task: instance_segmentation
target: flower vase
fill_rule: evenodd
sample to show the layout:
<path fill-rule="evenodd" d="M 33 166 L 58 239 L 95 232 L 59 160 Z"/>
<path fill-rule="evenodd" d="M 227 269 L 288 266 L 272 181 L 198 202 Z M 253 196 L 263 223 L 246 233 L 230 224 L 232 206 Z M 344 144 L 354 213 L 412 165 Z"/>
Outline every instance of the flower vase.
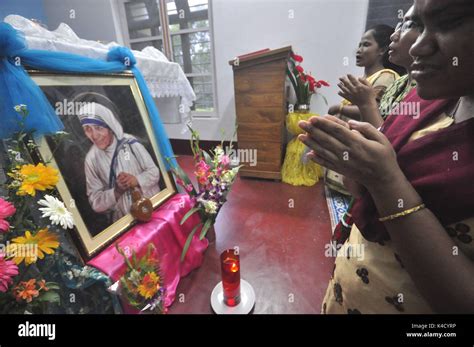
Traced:
<path fill-rule="evenodd" d="M 308 104 L 299 104 L 296 111 L 287 115 L 286 120 L 286 127 L 289 133 L 295 137 L 287 144 L 285 157 L 282 169 L 282 182 L 296 186 L 312 186 L 318 182 L 323 175 L 323 170 L 320 166 L 306 157 L 306 154 L 309 150 L 297 137 L 305 132 L 298 126 L 299 121 L 306 121 L 313 116 L 317 116 L 317 114 L 310 113 L 310 108 Z"/>
<path fill-rule="evenodd" d="M 308 104 L 298 104 L 297 109 L 298 110 L 294 113 L 306 114 L 310 112 L 310 105 Z"/>

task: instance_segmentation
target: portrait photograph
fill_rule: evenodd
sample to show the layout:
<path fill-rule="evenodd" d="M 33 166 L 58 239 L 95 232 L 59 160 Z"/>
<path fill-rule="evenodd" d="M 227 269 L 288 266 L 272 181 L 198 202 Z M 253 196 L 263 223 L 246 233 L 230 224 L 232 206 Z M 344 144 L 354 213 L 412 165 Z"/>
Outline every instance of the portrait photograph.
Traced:
<path fill-rule="evenodd" d="M 60 172 L 59 194 L 73 214 L 80 240 L 88 257 L 104 247 L 135 223 L 130 211 L 133 202 L 132 193 L 137 190 L 142 197 L 150 199 L 154 209 L 176 192 L 164 163 L 166 159 L 161 156 L 147 110 L 133 75 L 126 73 L 114 75 L 65 75 L 30 72 L 31 76 L 40 87 L 64 125 L 64 133 L 59 136 L 46 136 L 39 144 L 40 158 L 46 162 L 50 161 Z"/>

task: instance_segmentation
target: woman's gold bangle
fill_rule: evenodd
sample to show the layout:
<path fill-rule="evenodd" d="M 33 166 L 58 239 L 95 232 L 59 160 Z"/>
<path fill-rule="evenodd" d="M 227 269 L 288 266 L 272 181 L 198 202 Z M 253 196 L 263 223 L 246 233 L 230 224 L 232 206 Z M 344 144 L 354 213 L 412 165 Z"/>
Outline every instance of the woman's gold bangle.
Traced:
<path fill-rule="evenodd" d="M 425 204 L 423 203 L 415 207 L 405 210 L 401 212 L 384 217 L 380 218 L 379 219 L 380 222 L 383 222 L 396 219 L 402 217 L 416 212 L 425 208 Z"/>
<path fill-rule="evenodd" d="M 340 104 L 339 110 L 339 114 L 342 115 L 343 110 L 344 106 L 344 104 Z"/>

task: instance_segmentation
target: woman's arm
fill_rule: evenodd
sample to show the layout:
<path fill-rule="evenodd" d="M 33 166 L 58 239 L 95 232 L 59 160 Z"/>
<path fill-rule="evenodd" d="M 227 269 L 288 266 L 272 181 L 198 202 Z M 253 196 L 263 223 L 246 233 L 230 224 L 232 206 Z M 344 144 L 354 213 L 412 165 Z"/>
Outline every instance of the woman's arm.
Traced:
<path fill-rule="evenodd" d="M 379 108 L 380 93 L 384 93 L 385 88 L 381 86 L 374 88 L 372 86 L 366 79 L 362 78 L 356 79 L 353 75 L 349 75 L 340 79 L 341 82 L 338 85 L 341 90 L 337 93 L 341 96 L 352 102 L 355 106 L 357 104 L 360 115 L 360 119 L 373 125 L 377 128 L 381 126 L 384 121 L 380 113 Z"/>
<path fill-rule="evenodd" d="M 384 223 L 400 258 L 418 288 L 425 298 L 435 311 L 442 313 L 474 313 L 474 266 L 468 258 L 458 251 L 454 243 L 438 220 L 429 209 L 424 209 L 417 212 Z M 392 180 L 379 184 L 372 185 L 367 188 L 375 203 L 380 216 L 387 216 L 418 205 L 422 203 L 421 197 L 399 169 L 394 175 Z M 400 202 L 403 202 L 403 208 L 398 208 Z"/>
<path fill-rule="evenodd" d="M 359 120 L 361 116 L 360 112 L 358 107 L 353 105 L 348 105 L 342 106 L 340 103 L 339 105 L 335 105 L 331 106 L 328 110 L 328 114 L 331 115 L 337 116 L 338 115 L 343 115 L 349 118 Z"/>
<path fill-rule="evenodd" d="M 312 117 L 309 122 L 300 122 L 300 126 L 307 131 L 308 135 L 299 135 L 300 139 L 313 150 L 308 155 L 317 163 L 336 171 L 361 184 L 368 190 L 374 200 L 380 216 L 390 215 L 418 205 L 423 201 L 399 168 L 394 151 L 386 137 L 369 124 L 350 121 L 351 131 L 340 125 L 324 117 Z M 454 252 L 455 245 L 437 218 L 427 208 L 407 216 L 384 222 L 399 255 L 417 287 L 434 310 L 441 312 L 474 312 L 474 264 L 461 252 Z M 344 153 L 349 153 L 349 160 Z M 399 208 L 401 201 L 404 207 Z"/>
<path fill-rule="evenodd" d="M 348 106 L 343 106 L 340 110 L 340 114 L 347 117 L 352 119 L 359 120 L 361 119 L 361 113 L 359 107 L 355 105 L 346 105 Z"/>

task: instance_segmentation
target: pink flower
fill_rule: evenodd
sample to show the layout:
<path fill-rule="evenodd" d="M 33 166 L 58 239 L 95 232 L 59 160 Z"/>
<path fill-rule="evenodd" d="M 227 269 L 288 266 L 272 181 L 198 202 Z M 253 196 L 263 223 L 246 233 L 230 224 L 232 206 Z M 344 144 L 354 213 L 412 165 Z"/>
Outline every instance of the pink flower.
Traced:
<path fill-rule="evenodd" d="M 207 164 L 202 160 L 196 164 L 195 169 L 196 169 L 195 174 L 198 180 L 199 184 L 204 185 L 208 183 L 208 178 L 210 175 L 210 166 Z"/>
<path fill-rule="evenodd" d="M 18 268 L 16 264 L 12 261 L 10 260 L 5 260 L 5 257 L 3 253 L 0 253 L 0 292 L 5 292 L 8 290 L 8 286 L 13 283 L 12 277 L 18 275 Z"/>
<path fill-rule="evenodd" d="M 10 225 L 5 219 L 13 215 L 16 211 L 14 205 L 5 200 L 1 198 L 0 199 L 0 232 L 5 232 L 9 230 Z"/>
<path fill-rule="evenodd" d="M 193 188 L 192 184 L 187 184 L 189 185 L 184 186 L 185 190 L 189 193 L 193 190 Z"/>
<path fill-rule="evenodd" d="M 329 87 L 330 86 L 329 83 L 323 80 L 319 80 L 318 83 L 319 83 L 323 86 Z"/>
<path fill-rule="evenodd" d="M 228 155 L 223 155 L 221 158 L 221 159 L 220 163 L 225 167 L 227 167 L 230 163 L 230 159 Z"/>
<path fill-rule="evenodd" d="M 178 177 L 176 177 L 176 183 L 181 186 L 184 187 L 185 185 L 182 179 Z"/>

